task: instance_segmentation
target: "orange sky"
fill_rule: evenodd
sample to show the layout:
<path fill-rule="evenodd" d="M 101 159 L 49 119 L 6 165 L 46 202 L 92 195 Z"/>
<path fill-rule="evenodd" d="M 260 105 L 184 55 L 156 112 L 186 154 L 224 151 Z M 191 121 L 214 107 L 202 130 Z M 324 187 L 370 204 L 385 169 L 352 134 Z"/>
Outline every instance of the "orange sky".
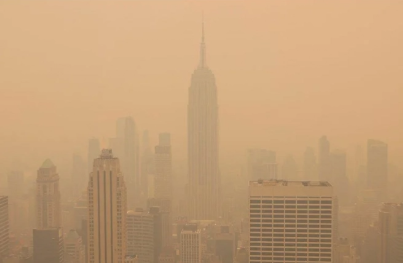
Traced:
<path fill-rule="evenodd" d="M 307 145 L 316 148 L 318 138 L 324 134 L 328 135 L 332 148 L 345 148 L 351 151 L 356 144 L 365 144 L 366 138 L 378 138 L 389 143 L 392 162 L 403 158 L 403 17 L 403 1 L 249 1 L 142 1 L 14 1 L 0 1 L 0 117 L 2 121 L 0 132 L 0 144 L 4 150 L 0 153 L 0 173 L 12 167 L 16 159 L 35 168 L 48 156 L 56 159 L 55 163 L 65 161 L 75 150 L 86 156 L 87 138 L 94 136 L 108 138 L 114 136 L 115 120 L 119 117 L 132 114 L 141 130 L 148 128 L 155 139 L 158 132 L 168 131 L 173 134 L 175 159 L 184 159 L 186 152 L 186 119 L 187 93 L 191 74 L 198 61 L 202 10 L 204 10 L 207 48 L 207 62 L 215 73 L 219 94 L 220 116 L 220 136 L 222 159 L 227 162 L 241 158 L 247 147 L 264 147 L 278 151 L 280 158 L 288 153 L 301 154 Z"/>

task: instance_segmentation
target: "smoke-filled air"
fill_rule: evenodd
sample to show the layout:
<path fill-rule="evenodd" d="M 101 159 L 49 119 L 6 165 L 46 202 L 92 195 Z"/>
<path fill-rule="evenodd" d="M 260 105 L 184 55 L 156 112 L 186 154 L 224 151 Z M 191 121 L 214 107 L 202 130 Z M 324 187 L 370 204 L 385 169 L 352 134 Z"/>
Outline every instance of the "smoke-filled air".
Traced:
<path fill-rule="evenodd" d="M 3 0 L 0 6 L 0 263 L 368 263 L 403 263 L 403 1 L 226 0 L 155 1 L 139 0 L 49 0 L 43 1 Z"/>

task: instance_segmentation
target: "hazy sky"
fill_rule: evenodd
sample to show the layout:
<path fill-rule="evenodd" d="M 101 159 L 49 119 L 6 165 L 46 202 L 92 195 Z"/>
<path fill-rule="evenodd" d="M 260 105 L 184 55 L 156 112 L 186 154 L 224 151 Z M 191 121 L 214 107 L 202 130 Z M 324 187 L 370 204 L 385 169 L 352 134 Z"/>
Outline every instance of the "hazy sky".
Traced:
<path fill-rule="evenodd" d="M 187 99 L 191 74 L 198 62 L 202 12 L 204 9 L 207 50 L 207 62 L 216 76 L 220 109 L 220 142 L 223 161 L 240 158 L 247 147 L 264 147 L 278 151 L 282 155 L 292 152 L 299 154 L 308 146 L 317 147 L 317 139 L 324 134 L 328 135 L 333 148 L 352 148 L 357 144 L 364 144 L 367 138 L 376 138 L 389 142 L 392 161 L 403 158 L 403 1 L 267 1 L 236 0 L 218 1 L 148 1 L 144 0 L 108 1 L 0 1 L 0 117 L 2 121 L 0 132 L 0 173 L 11 166 L 15 159 L 37 166 L 47 157 L 61 160 L 76 151 L 86 155 L 87 139 L 92 136 L 107 138 L 114 136 L 116 118 L 132 114 L 140 130 L 149 129 L 155 139 L 158 132 L 168 131 L 172 133 L 175 159 L 186 159 Z"/>

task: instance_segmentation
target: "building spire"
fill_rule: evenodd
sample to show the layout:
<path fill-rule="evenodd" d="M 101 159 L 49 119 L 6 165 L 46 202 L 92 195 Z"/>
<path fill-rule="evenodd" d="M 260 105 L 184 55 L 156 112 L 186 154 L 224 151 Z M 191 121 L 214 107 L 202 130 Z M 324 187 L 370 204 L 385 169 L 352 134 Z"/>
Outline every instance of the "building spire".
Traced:
<path fill-rule="evenodd" d="M 206 47 L 204 37 L 204 16 L 202 13 L 202 36 L 200 48 L 200 60 L 199 67 L 203 68 L 206 67 Z"/>

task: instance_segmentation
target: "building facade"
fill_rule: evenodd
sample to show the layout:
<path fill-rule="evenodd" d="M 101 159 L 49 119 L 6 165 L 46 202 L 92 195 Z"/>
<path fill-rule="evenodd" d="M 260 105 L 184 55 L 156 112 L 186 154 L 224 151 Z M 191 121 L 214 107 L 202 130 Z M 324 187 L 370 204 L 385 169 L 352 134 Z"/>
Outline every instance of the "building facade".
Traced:
<path fill-rule="evenodd" d="M 180 236 L 180 257 L 181 263 L 202 263 L 202 250 L 201 231 L 197 227 L 197 225 L 186 225 L 182 230 Z"/>
<path fill-rule="evenodd" d="M 99 158 L 94 160 L 94 166 L 88 184 L 88 227 L 87 232 L 88 244 L 87 251 L 89 263 L 124 263 L 126 254 L 126 213 L 127 209 L 126 198 L 126 187 L 124 178 L 120 168 L 119 159 L 113 157 L 112 150 L 104 149 Z"/>
<path fill-rule="evenodd" d="M 308 262 L 332 262 L 334 242 L 337 238 L 336 229 L 337 219 L 337 208 L 331 185 L 326 182 L 315 182 L 283 181 L 277 180 L 265 181 L 261 180 L 249 182 L 249 217 L 250 223 L 249 246 L 249 263 Z"/>
<path fill-rule="evenodd" d="M 37 172 L 36 189 L 36 223 L 37 229 L 51 228 L 59 228 L 62 226 L 61 221 L 61 209 L 59 183 L 59 175 L 57 174 L 56 167 L 49 158 L 48 160 L 47 158 Z"/>
<path fill-rule="evenodd" d="M 200 60 L 199 65 L 193 73 L 189 90 L 188 113 L 188 183 L 187 191 L 188 197 L 188 213 L 191 219 L 218 219 L 220 208 L 220 184 L 219 161 L 219 143 L 217 89 L 214 75 L 208 67 L 206 63 L 206 48 L 204 40 L 204 29 L 203 31 L 200 52 Z"/>
<path fill-rule="evenodd" d="M 33 263 L 64 263 L 64 251 L 63 236 L 63 232 L 61 228 L 48 228 L 44 229 L 33 229 Z"/>
<path fill-rule="evenodd" d="M 0 196 L 0 262 L 2 261 L 1 260 L 9 255 L 9 224 L 8 197 L 6 196 Z"/>

